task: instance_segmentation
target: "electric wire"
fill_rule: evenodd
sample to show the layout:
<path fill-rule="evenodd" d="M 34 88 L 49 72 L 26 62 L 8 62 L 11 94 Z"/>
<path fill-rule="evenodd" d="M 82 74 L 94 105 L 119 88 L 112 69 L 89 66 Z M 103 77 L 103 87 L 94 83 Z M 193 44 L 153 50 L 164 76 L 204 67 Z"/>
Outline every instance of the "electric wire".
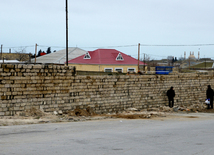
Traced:
<path fill-rule="evenodd" d="M 151 44 L 140 44 L 140 46 L 214 46 L 214 44 L 181 44 L 175 45 L 171 44 L 167 45 L 168 44 L 164 45 L 159 44 L 161 45 Z"/>
<path fill-rule="evenodd" d="M 152 47 L 180 47 L 184 46 L 182 47 L 193 46 L 214 46 L 214 44 L 210 43 L 205 43 L 207 44 L 176 44 L 178 45 L 174 44 L 140 44 L 140 47 L 147 47 L 145 46 Z M 119 45 L 103 46 L 96 46 L 92 47 L 94 46 L 88 47 L 78 47 L 83 49 L 85 48 L 89 48 L 87 49 L 91 48 L 95 49 L 106 48 L 121 48 L 136 47 L 139 45 L 137 44 L 132 44 L 128 45 Z M 29 48 L 35 47 L 35 45 L 28 45 L 24 46 L 18 46 L 4 47 L 3 45 L 3 49 L 5 52 L 5 49 L 12 49 L 12 50 L 20 48 L 24 49 Z M 49 47 L 54 48 L 62 48 L 62 49 L 66 47 L 64 46 L 58 46 L 42 45 L 37 45 L 38 47 L 45 48 Z M 140 53 L 142 54 L 146 54 L 147 56 L 154 57 L 168 57 L 164 55 L 162 55 L 148 54 L 144 52 L 145 53 Z M 132 54 L 133 57 L 137 57 L 138 55 L 136 54 Z M 206 57 L 214 58 L 213 56 L 209 56 L 207 55 Z M 129 53 L 128 55 L 130 55 Z"/>

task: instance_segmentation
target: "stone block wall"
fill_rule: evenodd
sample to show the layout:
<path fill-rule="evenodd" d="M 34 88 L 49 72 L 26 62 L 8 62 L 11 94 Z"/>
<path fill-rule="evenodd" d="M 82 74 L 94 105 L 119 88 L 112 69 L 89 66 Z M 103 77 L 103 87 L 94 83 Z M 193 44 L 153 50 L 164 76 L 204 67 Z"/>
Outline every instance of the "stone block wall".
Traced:
<path fill-rule="evenodd" d="M 207 85 L 209 84 L 214 87 L 214 79 L 213 73 L 205 75 L 203 74 L 187 74 L 165 75 L 123 75 L 117 76 L 115 75 L 111 76 L 107 75 L 101 76 L 74 76 L 74 68 L 70 66 L 43 65 L 0 64 L 0 115 L 4 115 L 6 116 L 20 113 L 33 107 L 44 110 L 46 112 L 51 112 L 60 110 L 65 111 L 75 110 L 76 108 L 85 109 L 89 107 L 95 112 L 99 114 L 104 113 L 123 111 L 125 109 L 132 107 L 139 109 L 142 109 L 154 107 L 158 107 L 169 104 L 166 96 L 166 91 L 173 85 L 176 94 L 175 101 L 175 105 L 188 105 L 196 103 L 203 103 L 206 97 L 206 93 Z"/>

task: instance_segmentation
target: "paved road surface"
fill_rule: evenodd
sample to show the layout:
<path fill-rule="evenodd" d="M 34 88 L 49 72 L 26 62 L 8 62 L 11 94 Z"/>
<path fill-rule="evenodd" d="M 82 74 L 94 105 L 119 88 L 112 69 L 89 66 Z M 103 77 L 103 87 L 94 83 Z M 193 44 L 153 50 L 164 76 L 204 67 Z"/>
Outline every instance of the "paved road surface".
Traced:
<path fill-rule="evenodd" d="M 129 120 L 106 120 L 82 122 L 51 124 L 24 125 L 20 126 L 4 126 L 0 127 L 0 155 L 119 155 L 117 154 L 126 155 L 214 155 L 214 114 L 201 114 L 202 118 L 192 118 L 182 119 L 180 118 L 156 120 L 149 119 Z"/>

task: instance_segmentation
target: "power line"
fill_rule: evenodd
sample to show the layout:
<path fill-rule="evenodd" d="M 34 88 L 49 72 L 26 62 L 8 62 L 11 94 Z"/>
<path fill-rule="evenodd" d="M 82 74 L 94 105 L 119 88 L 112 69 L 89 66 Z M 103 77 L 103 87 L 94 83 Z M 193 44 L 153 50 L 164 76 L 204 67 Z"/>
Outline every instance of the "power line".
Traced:
<path fill-rule="evenodd" d="M 46 47 L 59 48 L 65 48 L 65 46 L 54 46 L 42 45 L 37 45 L 40 47 Z"/>
<path fill-rule="evenodd" d="M 82 48 L 109 48 L 122 47 L 132 47 L 137 46 L 135 47 L 139 46 L 137 44 L 135 45 L 125 45 L 113 46 L 109 46 L 95 47 L 79 47 Z"/>
<path fill-rule="evenodd" d="M 214 46 L 214 44 L 185 44 L 187 45 L 183 44 L 173 45 L 174 44 L 169 45 L 171 44 L 167 45 L 168 44 L 164 45 L 150 44 L 141 44 L 141 46 Z"/>
<path fill-rule="evenodd" d="M 34 47 L 34 45 L 30 45 L 26 46 L 20 46 L 8 47 L 4 47 L 3 45 L 3 48 L 8 48 L 6 49 L 13 48 L 21 48 Z"/>
<path fill-rule="evenodd" d="M 176 46 L 174 47 L 178 46 L 176 47 L 183 46 L 214 46 L 214 44 L 176 44 L 178 45 L 174 44 L 140 44 L 140 46 Z M 117 45 L 113 46 L 115 45 L 107 46 L 101 46 L 81 47 L 79 48 L 113 48 L 128 47 L 136 47 L 139 45 L 135 44 L 131 44 L 133 45 Z M 21 46 L 7 47 L 2 46 L 4 47 L 2 48 L 21 48 L 26 47 L 24 48 L 30 47 L 34 47 L 34 45 L 29 45 L 25 46 Z M 61 48 L 65 48 L 65 46 L 57 46 L 43 45 L 38 45 L 38 46 L 42 47 L 46 47 Z"/>

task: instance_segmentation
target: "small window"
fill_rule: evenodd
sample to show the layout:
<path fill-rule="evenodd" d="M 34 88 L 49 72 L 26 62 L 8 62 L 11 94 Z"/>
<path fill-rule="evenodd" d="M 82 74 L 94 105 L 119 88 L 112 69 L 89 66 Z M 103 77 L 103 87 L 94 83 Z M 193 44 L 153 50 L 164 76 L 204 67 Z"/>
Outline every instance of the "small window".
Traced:
<path fill-rule="evenodd" d="M 123 71 L 123 69 L 121 68 L 115 68 L 115 71 L 119 73 L 122 73 Z"/>
<path fill-rule="evenodd" d="M 89 53 L 87 52 L 84 57 L 84 59 L 91 59 L 91 57 Z"/>
<path fill-rule="evenodd" d="M 128 72 L 135 72 L 135 68 L 128 68 Z"/>
<path fill-rule="evenodd" d="M 106 67 L 105 72 L 112 72 L 112 68 L 107 68 Z"/>
<path fill-rule="evenodd" d="M 123 61 L 124 60 L 121 54 L 122 53 L 119 53 L 116 59 L 117 60 Z"/>

